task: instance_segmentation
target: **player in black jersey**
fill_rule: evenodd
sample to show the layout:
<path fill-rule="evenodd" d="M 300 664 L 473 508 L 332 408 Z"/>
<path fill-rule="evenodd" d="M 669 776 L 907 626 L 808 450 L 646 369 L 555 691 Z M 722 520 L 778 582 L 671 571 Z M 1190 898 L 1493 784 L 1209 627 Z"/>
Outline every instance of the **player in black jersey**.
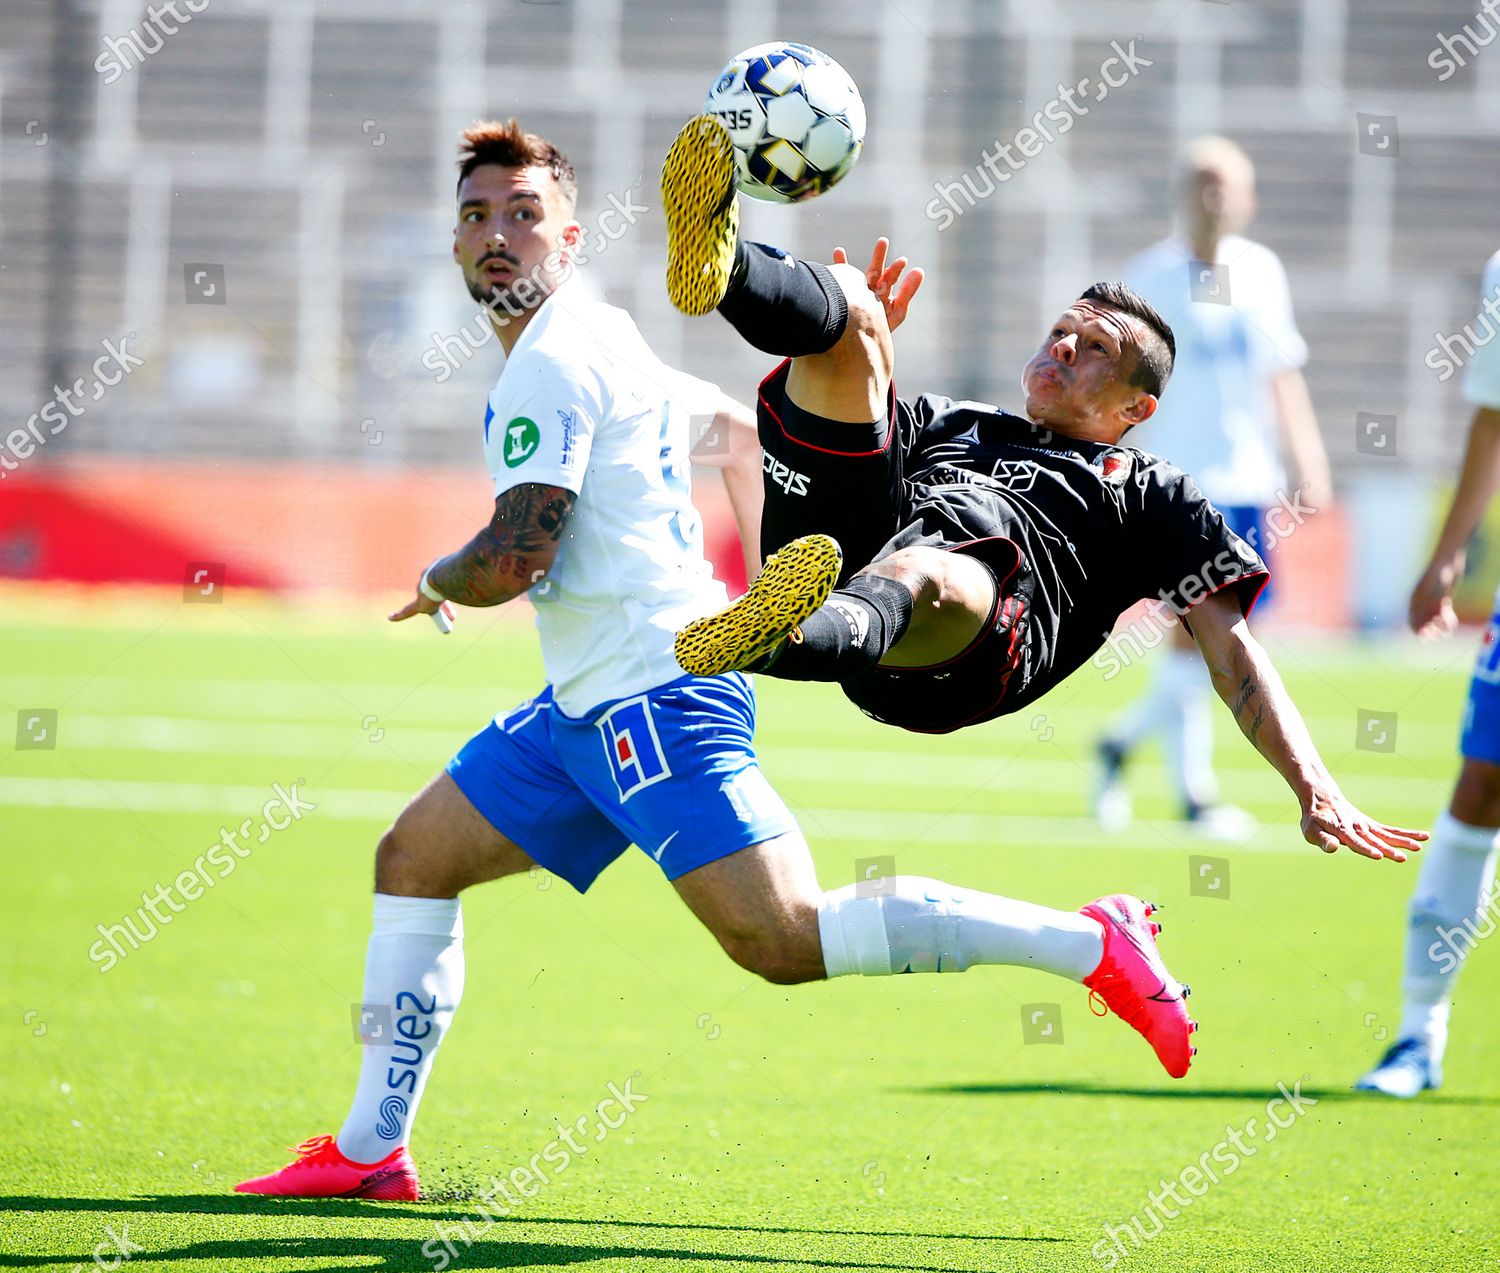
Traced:
<path fill-rule="evenodd" d="M 1121 444 L 1129 430 L 1153 415 L 1176 353 L 1171 329 L 1145 301 L 1121 284 L 1095 284 L 1061 315 L 1022 372 L 1026 416 L 929 395 L 909 401 L 895 395 L 892 332 L 903 321 L 923 277 L 880 241 L 864 274 L 836 250 L 833 266 L 795 260 L 778 249 L 737 241 L 732 181 L 725 196 L 688 179 L 720 162 L 717 137 L 695 120 L 679 137 L 663 174 L 669 233 L 668 292 L 685 313 L 720 312 L 753 346 L 786 359 L 761 385 L 758 408 L 765 481 L 762 540 L 767 566 L 743 598 L 678 634 L 678 662 L 700 676 L 742 669 L 790 679 L 837 681 L 851 701 L 877 720 L 922 732 L 946 732 L 1019 710 L 1059 683 L 1103 645 L 1121 614 L 1143 598 L 1164 599 L 1190 631 L 1219 693 L 1244 733 L 1299 797 L 1304 837 L 1328 853 L 1344 845 L 1367 857 L 1402 860 L 1426 834 L 1378 823 L 1347 801 L 1322 762 L 1301 717 L 1245 620 L 1269 574 L 1256 552 L 1233 532 L 1188 476 L 1163 459 Z"/>

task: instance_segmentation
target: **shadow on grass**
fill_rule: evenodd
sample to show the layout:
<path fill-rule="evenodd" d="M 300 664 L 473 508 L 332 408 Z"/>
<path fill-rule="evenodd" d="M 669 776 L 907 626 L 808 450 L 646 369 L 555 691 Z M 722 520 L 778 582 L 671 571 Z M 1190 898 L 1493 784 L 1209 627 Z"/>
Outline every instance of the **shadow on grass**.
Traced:
<path fill-rule="evenodd" d="M 338 1199 L 283 1198 L 230 1193 L 142 1196 L 123 1199 L 0 1195 L 0 1211 L 141 1213 L 281 1217 L 291 1215 L 336 1218 L 388 1218 L 479 1223 L 482 1218 L 476 1207 L 460 1207 L 453 1204 L 405 1204 Z M 1028 1243 L 1059 1243 L 1067 1240 L 1050 1236 L 831 1229 L 550 1216 L 522 1213 L 491 1216 L 492 1226 L 514 1223 L 704 1232 L 726 1234 Z M 523 1242 L 477 1241 L 467 1248 L 455 1237 L 458 1256 L 452 1263 L 486 1267 L 526 1267 L 533 1264 L 654 1255 L 667 1258 L 765 1263 L 797 1262 L 797 1256 L 732 1255 L 716 1253 Z M 358 1266 L 380 1269 L 430 1269 L 436 1260 L 421 1251 L 425 1244 L 406 1239 L 357 1239 L 358 1247 L 345 1252 L 339 1239 L 317 1239 L 211 1242 L 173 1252 L 152 1252 L 151 1259 L 210 1258 L 220 1254 L 257 1255 L 289 1259 L 300 1255 L 401 1256 L 416 1263 Z M 0 1256 L 0 1265 L 21 1267 L 63 1261 L 90 1262 L 90 1255 L 75 1256 L 18 1257 Z M 819 1261 L 830 1268 L 922 1268 L 928 1273 L 950 1273 L 938 1267 Z M 296 1241 L 299 1249 L 282 1251 L 279 1244 Z M 441 1241 L 430 1248 L 442 1254 Z"/>
<path fill-rule="evenodd" d="M 963 1270 L 940 1265 L 834 1260 L 798 1250 L 775 1254 L 711 1252 L 665 1247 L 480 1240 L 468 1245 L 455 1240 L 452 1255 L 440 1241 L 374 1237 L 343 1236 L 322 1238 L 227 1239 L 191 1243 L 145 1253 L 152 1262 L 208 1260 L 210 1268 L 244 1268 L 246 1260 L 271 1261 L 346 1259 L 357 1262 L 327 1267 L 334 1273 L 402 1273 L 439 1268 L 507 1269 L 613 1260 L 651 1259 L 776 1267 L 805 1263 L 828 1269 L 906 1270 L 910 1273 L 967 1273 Z M 0 1262 L 12 1268 L 71 1262 L 88 1265 L 93 1257 L 88 1251 L 71 1255 L 49 1254 L 4 1257 Z M 703 1228 L 727 1233 L 763 1231 L 752 1228 L 731 1226 L 656 1226 Z M 769 1232 L 824 1233 L 820 1230 L 773 1230 Z M 1062 1241 L 1054 1238 L 1014 1239 L 1010 1241 Z M 52 1202 L 111 1201 L 57 1199 Z M 369 1210 L 351 1213 L 369 1216 Z M 828 1230 L 829 1236 L 845 1236 Z M 382 1206 L 381 1215 L 392 1210 Z"/>
<path fill-rule="evenodd" d="M 1055 1094 L 1185 1100 L 1267 1100 L 1281 1095 L 1276 1087 L 1209 1088 L 1183 1087 L 1125 1087 L 1061 1081 L 1039 1082 L 944 1084 L 904 1089 L 911 1094 L 1005 1096 L 1051 1093 Z M 1388 1097 L 1341 1088 L 1299 1088 L 1301 1095 L 1317 1102 L 1364 1102 L 1389 1105 L 1401 1104 Z M 1428 1094 L 1412 1104 L 1416 1108 L 1427 1106 L 1500 1106 L 1500 1096 Z"/>

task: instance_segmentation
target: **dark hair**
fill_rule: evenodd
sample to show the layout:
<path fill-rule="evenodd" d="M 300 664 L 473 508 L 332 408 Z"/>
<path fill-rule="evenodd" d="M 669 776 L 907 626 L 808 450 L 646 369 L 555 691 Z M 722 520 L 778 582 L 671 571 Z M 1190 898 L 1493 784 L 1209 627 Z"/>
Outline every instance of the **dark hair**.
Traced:
<path fill-rule="evenodd" d="M 489 164 L 516 168 L 537 167 L 546 169 L 557 182 L 570 209 L 576 205 L 577 193 L 576 173 L 570 160 L 551 142 L 535 134 L 525 132 L 515 117 L 507 121 L 477 121 L 462 133 L 459 145 L 459 186 L 479 166 Z"/>
<path fill-rule="evenodd" d="M 1175 338 L 1171 328 L 1154 307 L 1132 289 L 1120 282 L 1099 282 L 1090 286 L 1078 299 L 1095 302 L 1138 319 L 1148 330 L 1148 336 L 1138 347 L 1136 365 L 1132 372 L 1129 383 L 1159 398 L 1170 379 L 1175 361 Z"/>

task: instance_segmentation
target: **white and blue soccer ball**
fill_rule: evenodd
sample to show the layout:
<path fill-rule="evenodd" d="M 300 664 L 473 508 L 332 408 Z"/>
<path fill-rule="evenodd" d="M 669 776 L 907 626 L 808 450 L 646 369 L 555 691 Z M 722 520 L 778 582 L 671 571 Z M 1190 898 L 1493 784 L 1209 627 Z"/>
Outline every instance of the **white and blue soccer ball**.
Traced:
<path fill-rule="evenodd" d="M 753 46 L 734 57 L 717 77 L 704 106 L 727 126 L 735 147 L 738 182 L 742 193 L 770 202 L 793 203 L 824 193 L 850 171 L 861 153 L 866 123 L 865 107 L 855 82 L 834 59 L 807 44 L 774 42 Z"/>

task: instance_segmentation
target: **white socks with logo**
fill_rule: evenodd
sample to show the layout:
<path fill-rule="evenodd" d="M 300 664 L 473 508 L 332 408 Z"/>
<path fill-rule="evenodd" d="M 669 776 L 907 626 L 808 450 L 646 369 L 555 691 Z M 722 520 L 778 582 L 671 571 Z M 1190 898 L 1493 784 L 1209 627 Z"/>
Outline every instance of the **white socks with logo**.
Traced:
<path fill-rule="evenodd" d="M 1103 939 L 1100 923 L 1088 916 L 964 889 L 923 877 L 897 876 L 852 885 L 824 894 L 818 916 L 826 972 L 829 978 L 853 974 L 872 976 L 909 972 L 961 972 L 976 964 L 1006 964 L 1033 967 L 1078 981 L 1093 973 L 1102 959 Z"/>
<path fill-rule="evenodd" d="M 463 990 L 464 970 L 462 918 L 459 899 L 410 898 L 376 893 L 365 971 L 361 1032 L 366 1039 L 354 1102 L 336 1140 L 341 1153 L 356 1163 L 375 1163 L 409 1142 L 411 1125 L 438 1047 L 451 1022 Z"/>
<path fill-rule="evenodd" d="M 1495 930 L 1496 918 L 1490 908 L 1500 829 L 1474 827 L 1461 822 L 1445 811 L 1436 821 L 1432 838 L 1419 855 L 1418 879 L 1409 909 L 1403 988 L 1403 1014 L 1397 1038 L 1417 1037 L 1428 1045 L 1436 1059 L 1441 1059 L 1445 1047 L 1453 982 L 1469 950 Z"/>

